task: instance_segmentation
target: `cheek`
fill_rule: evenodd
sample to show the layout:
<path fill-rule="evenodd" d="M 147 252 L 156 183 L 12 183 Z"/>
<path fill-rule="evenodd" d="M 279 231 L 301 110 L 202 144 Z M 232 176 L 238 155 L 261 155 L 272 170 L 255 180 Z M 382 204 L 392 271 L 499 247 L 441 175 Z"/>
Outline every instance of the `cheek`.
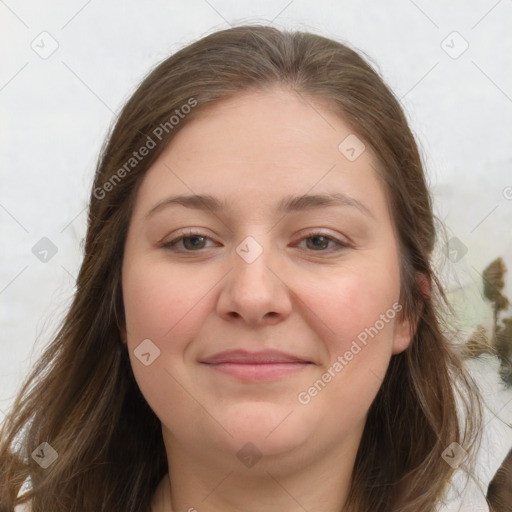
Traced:
<path fill-rule="evenodd" d="M 399 298 L 400 285 L 398 268 L 391 262 L 387 265 L 361 265 L 356 268 L 345 268 L 336 273 L 332 273 L 328 279 L 302 282 L 300 297 L 311 312 L 308 316 L 315 325 L 314 331 L 322 333 L 331 353 L 342 354 L 349 349 L 352 341 L 358 339 L 364 343 L 365 335 L 367 339 L 391 339 L 396 312 L 393 306 Z"/>
<path fill-rule="evenodd" d="M 213 307 L 208 301 L 208 292 L 217 281 L 208 276 L 166 265 L 139 262 L 125 267 L 123 275 L 123 297 L 125 309 L 127 330 L 127 342 L 130 360 L 134 375 L 141 392 L 150 406 L 165 424 L 173 425 L 176 420 L 171 409 L 183 411 L 190 409 L 191 418 L 200 417 L 201 407 L 190 396 L 188 392 L 190 376 L 186 374 L 187 369 L 183 362 L 187 346 L 199 333 L 208 307 Z M 144 364 L 143 359 L 139 358 L 141 342 L 148 339 L 159 349 L 156 350 L 149 344 L 149 365 Z"/>
<path fill-rule="evenodd" d="M 209 279 L 192 272 L 184 271 L 168 265 L 146 264 L 140 263 L 129 268 L 123 277 L 123 296 L 125 308 L 128 336 L 134 342 L 139 339 L 153 338 L 162 344 L 169 339 L 179 340 L 184 336 L 183 329 L 187 327 L 195 326 L 199 327 L 197 316 L 201 309 L 199 305 L 216 280 Z"/>
<path fill-rule="evenodd" d="M 308 305 L 316 313 L 314 331 L 325 333 L 322 340 L 327 353 L 316 379 L 305 384 L 297 395 L 297 400 L 304 413 L 304 433 L 313 428 L 318 429 L 318 421 L 325 436 L 336 436 L 343 432 L 347 434 L 350 429 L 364 421 L 367 413 L 381 385 L 387 370 L 392 352 L 394 328 L 399 294 L 399 286 L 391 272 L 376 280 L 374 272 L 355 272 L 331 280 L 321 286 L 316 282 L 315 295 L 310 291 L 306 293 L 310 298 Z"/>
<path fill-rule="evenodd" d="M 217 276 L 206 269 L 200 273 L 190 265 L 186 268 L 153 261 L 145 262 L 141 259 L 123 268 L 123 297 L 125 309 L 127 332 L 127 343 L 132 367 L 139 386 L 149 403 L 162 400 L 162 406 L 172 395 L 175 402 L 184 393 L 180 384 L 191 379 L 187 374 L 187 349 L 194 339 L 199 338 L 209 312 L 214 306 L 212 300 L 216 285 L 222 277 L 222 272 Z M 138 357 L 141 353 L 142 342 L 148 339 L 158 348 L 149 346 L 156 356 L 150 355 L 150 365 L 145 366 Z M 164 388 L 167 392 L 162 394 Z"/>

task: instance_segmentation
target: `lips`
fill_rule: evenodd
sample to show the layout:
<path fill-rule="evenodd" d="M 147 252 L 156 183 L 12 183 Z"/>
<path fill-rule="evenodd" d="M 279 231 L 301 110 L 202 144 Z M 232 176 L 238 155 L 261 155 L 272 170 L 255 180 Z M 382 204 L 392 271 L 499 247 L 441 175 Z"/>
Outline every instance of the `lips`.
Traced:
<path fill-rule="evenodd" d="M 213 355 L 201 361 L 202 363 L 215 365 L 218 364 L 241 364 L 254 365 L 275 364 L 310 363 L 312 362 L 298 356 L 275 350 L 267 350 L 255 352 L 251 352 L 244 350 L 228 350 Z"/>
<path fill-rule="evenodd" d="M 235 378 L 238 382 L 253 383 L 279 380 L 296 375 L 310 367 L 313 363 L 301 357 L 275 350 L 267 350 L 256 352 L 252 352 L 244 350 L 227 350 L 229 351 L 220 352 L 201 361 L 207 369 L 217 375 L 223 375 L 231 379 Z"/>

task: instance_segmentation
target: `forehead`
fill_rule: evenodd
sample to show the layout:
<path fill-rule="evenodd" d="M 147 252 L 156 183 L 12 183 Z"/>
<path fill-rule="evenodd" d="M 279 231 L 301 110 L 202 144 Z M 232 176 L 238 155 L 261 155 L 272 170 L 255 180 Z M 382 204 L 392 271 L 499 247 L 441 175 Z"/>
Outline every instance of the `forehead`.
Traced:
<path fill-rule="evenodd" d="M 178 131 L 165 150 L 147 172 L 140 190 L 141 201 L 145 203 L 161 200 L 167 193 L 192 194 L 209 194 L 222 198 L 239 199 L 245 206 L 261 204 L 262 199 L 277 203 L 285 196 L 338 191 L 353 197 L 367 196 L 374 203 L 383 203 L 383 191 L 379 183 L 375 159 L 368 145 L 358 138 L 349 125 L 322 100 L 308 97 L 291 90 L 276 88 L 272 90 L 247 92 L 219 102 L 198 111 L 193 119 Z M 355 151 L 347 153 L 347 148 Z"/>
<path fill-rule="evenodd" d="M 245 161 L 250 159 L 260 162 L 266 159 L 270 162 L 284 163 L 287 159 L 291 164 L 299 158 L 311 159 L 317 153 L 330 154 L 334 159 L 339 153 L 339 143 L 349 135 L 355 135 L 347 123 L 328 106 L 325 100 L 309 97 L 299 92 L 278 87 L 267 90 L 244 92 L 195 111 L 197 117 L 178 132 L 169 145 L 168 150 L 173 150 L 176 157 L 181 151 L 189 151 L 192 144 L 194 148 L 194 158 L 207 158 L 212 152 L 227 159 L 241 158 Z"/>

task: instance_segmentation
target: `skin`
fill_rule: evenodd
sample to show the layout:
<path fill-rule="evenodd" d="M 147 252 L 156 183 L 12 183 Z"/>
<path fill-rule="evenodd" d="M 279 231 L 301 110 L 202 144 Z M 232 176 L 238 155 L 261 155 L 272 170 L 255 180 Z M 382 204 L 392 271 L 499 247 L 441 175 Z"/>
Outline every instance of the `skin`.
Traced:
<path fill-rule="evenodd" d="M 138 192 L 126 242 L 122 274 L 126 327 L 123 331 L 134 374 L 143 395 L 160 420 L 170 469 L 154 496 L 153 511 L 285 511 L 335 512 L 343 508 L 369 407 L 376 396 L 392 355 L 405 350 L 411 341 L 411 324 L 395 316 L 305 405 L 298 401 L 298 394 L 309 389 L 350 347 L 352 342 L 398 302 L 400 290 L 398 243 L 383 189 L 375 171 L 376 161 L 368 147 L 355 161 L 349 161 L 337 148 L 352 131 L 348 125 L 318 100 L 307 99 L 289 90 L 277 88 L 268 91 L 245 93 L 211 106 L 179 131 L 159 159 L 149 169 Z M 312 362 L 296 372 L 267 382 L 246 382 L 213 370 L 199 361 L 223 350 L 241 348 L 253 351 L 272 348 L 301 356 Z M 350 195 L 365 205 L 371 216 L 352 206 L 331 206 L 278 214 L 273 209 L 284 196 L 334 192 Z M 162 209 L 146 220 L 147 211 L 169 195 L 211 194 L 229 202 L 229 209 L 215 213 L 175 205 Z M 235 250 L 250 235 L 264 248 L 262 254 L 249 264 Z M 143 339 L 150 339 L 161 352 L 147 367 L 133 353 Z M 249 468 L 236 454 L 250 441 L 263 456 Z M 188 239 L 166 248 L 160 245 L 181 236 L 183 228 L 196 228 L 208 239 Z M 352 244 L 336 252 L 336 240 Z M 310 238 L 317 229 L 330 239 Z M 244 448 L 254 455 L 255 448 Z"/>

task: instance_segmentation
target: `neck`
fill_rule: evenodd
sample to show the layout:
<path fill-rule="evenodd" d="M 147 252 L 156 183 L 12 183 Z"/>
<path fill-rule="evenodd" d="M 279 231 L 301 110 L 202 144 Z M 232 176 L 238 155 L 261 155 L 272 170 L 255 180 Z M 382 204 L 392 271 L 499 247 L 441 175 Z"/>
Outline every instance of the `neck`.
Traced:
<path fill-rule="evenodd" d="M 214 456 L 201 458 L 187 450 L 179 443 L 175 443 L 168 452 L 169 472 L 164 478 L 159 486 L 160 496 L 157 504 L 160 508 L 154 508 L 151 512 L 236 512 L 240 510 L 247 512 L 259 512 L 263 510 L 278 510 L 282 512 L 341 512 L 347 499 L 354 464 L 361 433 L 357 432 L 354 439 L 345 439 L 343 446 L 331 447 L 322 453 L 316 452 L 313 459 L 289 457 L 287 461 L 264 457 L 251 467 L 246 467 L 235 457 L 222 457 Z"/>

